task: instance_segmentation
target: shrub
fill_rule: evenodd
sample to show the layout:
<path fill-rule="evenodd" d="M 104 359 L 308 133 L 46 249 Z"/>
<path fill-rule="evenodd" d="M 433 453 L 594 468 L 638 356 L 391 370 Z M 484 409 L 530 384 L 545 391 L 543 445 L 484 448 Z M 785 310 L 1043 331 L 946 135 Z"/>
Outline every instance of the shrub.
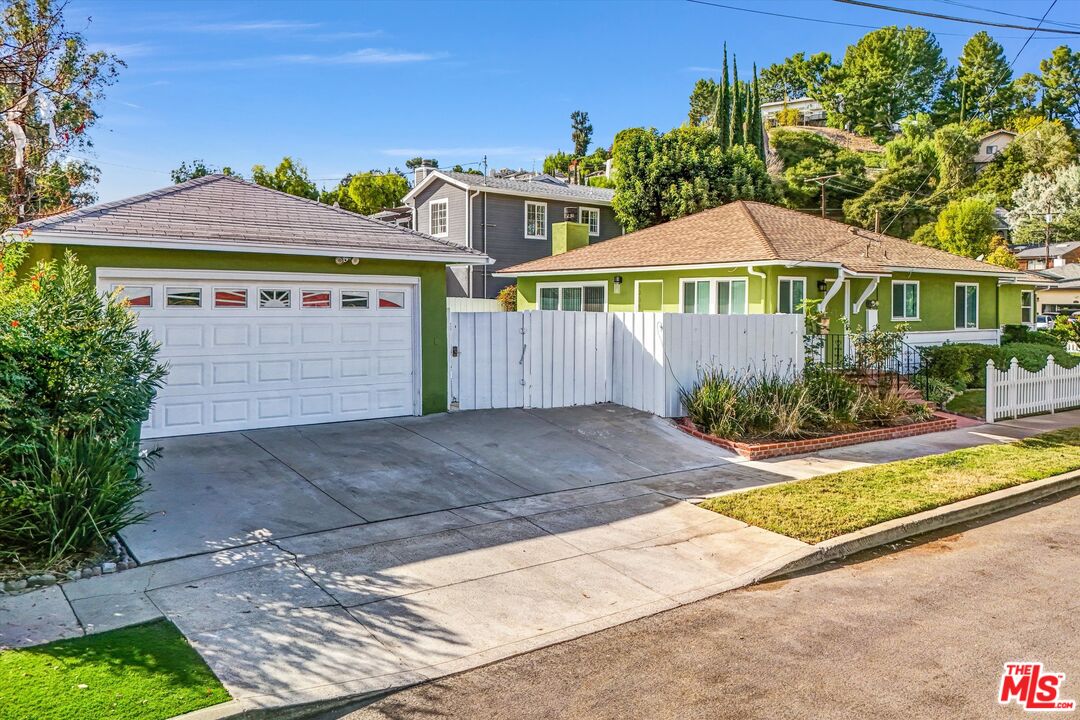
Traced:
<path fill-rule="evenodd" d="M 501 305 L 504 311 L 509 312 L 515 312 L 517 309 L 517 288 L 516 283 L 505 287 L 498 293 L 496 299 Z"/>
<path fill-rule="evenodd" d="M 955 343 L 947 342 L 939 346 L 922 348 L 922 353 L 928 362 L 930 376 L 942 381 L 952 387 L 960 390 L 970 387 L 985 387 L 985 363 L 1000 349 L 996 346 L 973 343 Z"/>
<path fill-rule="evenodd" d="M 1075 367 L 1080 362 L 1080 358 L 1071 355 L 1059 345 L 1048 345 L 1028 343 L 1012 343 L 996 349 L 993 359 L 997 368 L 1004 369 L 1010 366 L 1013 357 L 1017 358 L 1019 365 L 1028 371 L 1036 372 L 1046 367 L 1047 357 L 1052 355 L 1057 365 L 1067 368 Z"/>
<path fill-rule="evenodd" d="M 4 518 L 0 535 L 0 555 L 58 560 L 56 553 L 83 552 L 124 525 L 139 519 L 132 509 L 131 488 L 114 479 L 121 470 L 134 484 L 141 482 L 137 428 L 146 415 L 166 370 L 156 362 L 157 347 L 148 333 L 137 331 L 135 317 L 117 291 L 105 297 L 98 293 L 88 269 L 69 252 L 61 262 L 41 262 L 22 278 L 14 271 L 25 261 L 24 247 L 0 245 L 0 298 L 0 514 Z"/>
<path fill-rule="evenodd" d="M 1016 343 L 1027 343 L 1065 347 L 1062 339 L 1049 332 L 1032 330 L 1029 326 L 1013 324 L 1003 326 L 1001 345 Z"/>

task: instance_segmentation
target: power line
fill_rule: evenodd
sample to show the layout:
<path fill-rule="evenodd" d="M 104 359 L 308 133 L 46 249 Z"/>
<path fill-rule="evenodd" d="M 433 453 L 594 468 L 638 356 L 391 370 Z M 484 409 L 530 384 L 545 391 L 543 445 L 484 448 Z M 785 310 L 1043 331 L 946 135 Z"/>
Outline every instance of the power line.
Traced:
<path fill-rule="evenodd" d="M 972 5 L 952 0 L 935 0 L 940 3 L 972 9 L 1003 16 L 1035 21 L 1039 21 L 1039 17 L 1029 16 L 981 7 L 976 5 Z M 1049 23 L 1055 25 L 1080 28 L 1080 23 L 1073 23 L 1061 21 L 1046 21 Z"/>
<path fill-rule="evenodd" d="M 858 6 L 887 11 L 949 21 L 1013 29 L 1030 30 L 1034 33 L 1042 31 L 1040 27 L 1036 27 L 966 18 L 904 8 L 875 3 L 864 0 L 832 0 L 838 3 Z M 1056 33 L 1068 35 L 1080 35 L 1080 31 L 1060 29 L 1052 29 Z"/>

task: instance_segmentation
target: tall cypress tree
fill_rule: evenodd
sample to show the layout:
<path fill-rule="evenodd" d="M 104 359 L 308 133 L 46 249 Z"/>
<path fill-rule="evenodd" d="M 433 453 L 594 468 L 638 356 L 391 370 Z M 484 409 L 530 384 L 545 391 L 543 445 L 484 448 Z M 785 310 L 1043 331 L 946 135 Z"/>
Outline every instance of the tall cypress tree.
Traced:
<path fill-rule="evenodd" d="M 732 85 L 732 118 L 731 145 L 737 145 L 745 142 L 744 111 L 745 100 L 743 96 L 745 90 L 740 82 L 737 67 L 737 57 L 733 57 L 733 73 L 734 81 Z"/>
<path fill-rule="evenodd" d="M 728 68 L 727 50 L 725 41 L 723 48 L 722 82 L 719 91 L 719 101 L 720 105 L 719 122 L 719 126 L 722 147 L 726 149 L 729 143 L 731 128 L 730 103 L 731 99 Z"/>
<path fill-rule="evenodd" d="M 760 93 L 759 80 L 755 62 L 753 65 L 753 81 L 751 99 L 748 109 L 749 117 L 751 121 L 751 140 L 758 152 L 759 157 L 764 161 L 765 157 L 764 136 L 762 118 L 760 108 Z"/>

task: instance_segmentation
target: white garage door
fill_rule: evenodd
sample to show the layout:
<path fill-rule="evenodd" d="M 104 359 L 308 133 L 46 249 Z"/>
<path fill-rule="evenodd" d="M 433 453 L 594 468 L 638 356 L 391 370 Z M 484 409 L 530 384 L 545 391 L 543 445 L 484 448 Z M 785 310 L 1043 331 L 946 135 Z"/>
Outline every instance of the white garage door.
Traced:
<path fill-rule="evenodd" d="M 142 430 L 145 438 L 417 414 L 419 410 L 417 344 L 418 325 L 416 280 L 407 278 L 351 278 L 344 282 L 340 276 L 236 273 L 208 276 L 206 272 L 174 271 L 146 272 L 99 270 L 99 287 L 106 290 L 120 286 L 140 318 L 140 325 L 150 330 L 161 345 L 160 361 L 169 363 L 169 375 Z"/>

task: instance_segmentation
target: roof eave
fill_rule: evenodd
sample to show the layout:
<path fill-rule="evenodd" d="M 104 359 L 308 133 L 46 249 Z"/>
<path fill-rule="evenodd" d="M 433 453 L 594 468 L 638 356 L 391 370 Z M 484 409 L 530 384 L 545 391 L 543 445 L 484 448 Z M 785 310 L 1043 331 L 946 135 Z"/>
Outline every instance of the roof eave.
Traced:
<path fill-rule="evenodd" d="M 175 238 L 152 236 L 132 236 L 40 231 L 33 233 L 27 240 L 32 243 L 41 243 L 109 247 L 139 247 L 143 248 L 242 253 L 258 253 L 292 255 L 309 255 L 327 257 L 356 257 L 369 259 L 408 260 L 449 264 L 490 265 L 495 261 L 485 254 L 472 252 L 440 252 L 383 250 L 358 247 L 329 247 L 306 244 L 260 243 L 241 244 L 226 240 L 183 240 Z"/>

